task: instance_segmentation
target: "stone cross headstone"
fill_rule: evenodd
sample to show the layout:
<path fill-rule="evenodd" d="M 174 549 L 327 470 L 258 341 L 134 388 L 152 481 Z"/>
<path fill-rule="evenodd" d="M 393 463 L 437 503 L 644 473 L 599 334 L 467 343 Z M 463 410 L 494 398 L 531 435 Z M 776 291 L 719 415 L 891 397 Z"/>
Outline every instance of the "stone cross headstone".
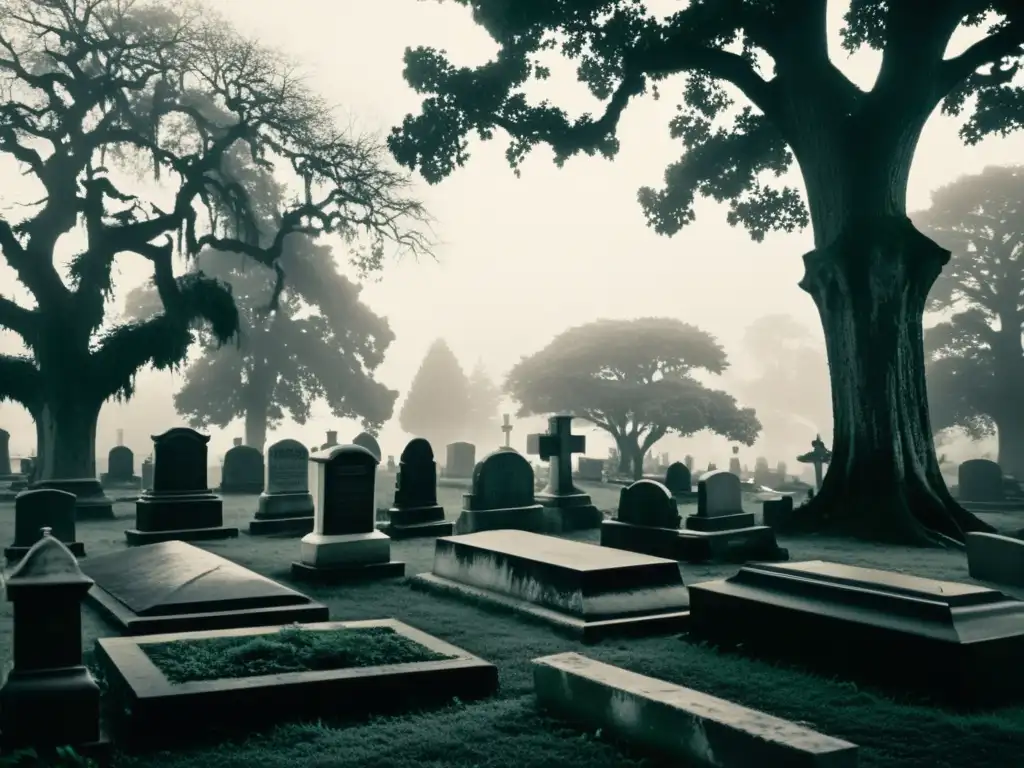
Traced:
<path fill-rule="evenodd" d="M 236 444 L 225 453 L 222 471 L 221 486 L 220 490 L 225 493 L 257 494 L 263 492 L 265 471 L 263 457 L 260 451 L 254 447 Z"/>
<path fill-rule="evenodd" d="M 353 439 L 352 444 L 363 447 L 370 451 L 376 458 L 379 464 L 382 457 L 382 452 L 378 441 L 374 436 L 367 432 L 362 432 Z"/>
<path fill-rule="evenodd" d="M 579 490 L 574 486 L 572 476 L 572 454 L 582 454 L 585 450 L 585 436 L 571 434 L 571 423 L 573 418 L 572 414 L 558 414 L 549 418 L 549 433 L 529 435 L 527 439 L 527 454 L 537 455 L 550 466 L 547 486 L 542 493 L 553 496 L 580 494 Z"/>
<path fill-rule="evenodd" d="M 131 449 L 123 445 L 117 445 L 108 451 L 108 463 L 106 479 L 113 483 L 131 483 L 136 479 L 134 473 L 134 455 Z"/>
<path fill-rule="evenodd" d="M 84 545 L 76 540 L 76 496 L 60 489 L 40 489 L 23 491 L 15 497 L 15 527 L 13 544 L 5 549 L 5 556 L 9 563 L 17 560 L 24 556 L 35 543 L 42 537 L 42 529 L 49 528 L 54 536 L 68 547 L 77 558 L 85 555 Z"/>
<path fill-rule="evenodd" d="M 672 496 L 686 496 L 692 494 L 693 490 L 692 475 L 690 470 L 684 463 L 678 462 L 674 462 L 668 466 L 665 475 L 664 485 L 669 491 Z"/>
<path fill-rule="evenodd" d="M 960 500 L 972 502 L 999 502 L 1005 500 L 1005 487 L 1001 467 L 996 462 L 985 459 L 971 459 L 961 463 L 958 468 L 958 496 Z"/>
<path fill-rule="evenodd" d="M 327 536 L 369 533 L 375 531 L 376 510 L 375 493 L 375 478 L 378 458 L 366 448 L 352 444 L 336 446 L 310 457 L 310 487 L 314 497 L 314 533 Z"/>
<path fill-rule="evenodd" d="M 472 478 L 476 463 L 475 458 L 475 445 L 467 442 L 453 442 L 446 447 L 445 477 L 454 478 Z"/>
<path fill-rule="evenodd" d="M 11 469 L 9 447 L 10 433 L 3 429 L 0 429 L 0 477 L 10 476 L 12 474 Z"/>
<path fill-rule="evenodd" d="M 510 422 L 510 415 L 506 413 L 507 414 L 503 414 L 503 422 L 501 430 L 504 434 L 504 448 L 510 448 L 510 437 L 513 427 Z"/>
<path fill-rule="evenodd" d="M 812 440 L 812 451 L 797 457 L 797 460 L 802 463 L 808 463 L 813 465 L 815 474 L 815 490 L 820 490 L 823 479 L 823 466 L 830 463 L 832 456 L 831 452 L 825 446 L 818 434 L 813 442 Z"/>
<path fill-rule="evenodd" d="M 743 513 L 742 498 L 742 485 L 739 477 L 733 473 L 722 470 L 716 470 L 703 475 L 698 485 L 698 509 L 697 514 L 704 517 L 714 517 L 739 514 Z"/>
<path fill-rule="evenodd" d="M 621 489 L 616 518 L 619 522 L 640 526 L 666 528 L 678 528 L 681 519 L 676 503 L 670 490 L 663 484 L 653 480 L 641 479 Z"/>

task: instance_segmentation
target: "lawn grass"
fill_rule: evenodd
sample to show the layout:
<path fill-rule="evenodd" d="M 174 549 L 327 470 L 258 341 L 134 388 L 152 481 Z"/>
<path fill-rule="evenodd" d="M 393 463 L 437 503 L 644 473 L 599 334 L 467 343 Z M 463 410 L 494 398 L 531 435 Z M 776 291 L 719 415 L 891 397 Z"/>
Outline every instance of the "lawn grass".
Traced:
<path fill-rule="evenodd" d="M 444 709 L 347 723 L 288 723 L 241 740 L 162 753 L 116 756 L 115 766 L 126 768 L 289 768 L 296 765 L 324 768 L 655 768 L 666 764 L 646 758 L 600 734 L 553 720 L 537 710 L 532 693 L 531 658 L 573 650 L 602 661 L 695 689 L 782 717 L 861 746 L 861 768 L 1005 768 L 1024 764 L 1024 707 L 1009 707 L 982 714 L 958 714 L 909 699 L 900 700 L 847 682 L 816 677 L 803 671 L 721 651 L 676 636 L 603 642 L 589 647 L 553 633 L 549 627 L 449 597 L 411 590 L 402 580 L 344 587 L 300 586 L 308 595 L 328 605 L 332 621 L 396 618 L 497 665 L 501 688 L 494 698 L 469 705 L 456 702 Z M 780 537 L 780 545 L 790 549 L 792 560 L 821 559 L 912 573 L 925 577 L 970 582 L 962 552 L 870 545 L 823 537 Z M 289 564 L 299 549 L 297 539 L 242 536 L 235 540 L 205 543 L 201 546 L 277 580 L 290 584 Z M 78 536 L 92 556 L 121 549 L 134 508 L 118 504 L 118 520 L 78 523 Z M 433 539 L 393 542 L 392 557 L 406 562 L 409 576 L 431 569 Z M 257 506 L 255 497 L 225 498 L 225 525 L 245 526 Z M 681 566 L 687 584 L 731 575 L 737 566 Z M 118 634 L 87 609 L 82 619 L 86 650 L 96 637 Z M 10 603 L 0 603 L 0 663 L 10 658 Z M 458 514 L 461 489 L 439 488 L 439 500 L 452 520 Z M 0 540 L 12 539 L 13 515 L 0 513 Z M 581 541 L 596 541 L 596 532 L 573 534 Z M 612 504 L 595 492 L 595 503 L 603 509 Z M 1020 518 L 1005 522 L 1021 527 Z"/>
<path fill-rule="evenodd" d="M 228 637 L 182 640 L 156 644 L 148 643 L 140 646 L 157 668 L 174 684 L 197 681 L 258 676 L 282 673 L 345 669 L 441 660 L 450 657 L 427 648 L 387 627 L 349 628 L 326 630 L 309 630 L 296 625 L 284 627 L 276 633 L 244 637 Z"/>

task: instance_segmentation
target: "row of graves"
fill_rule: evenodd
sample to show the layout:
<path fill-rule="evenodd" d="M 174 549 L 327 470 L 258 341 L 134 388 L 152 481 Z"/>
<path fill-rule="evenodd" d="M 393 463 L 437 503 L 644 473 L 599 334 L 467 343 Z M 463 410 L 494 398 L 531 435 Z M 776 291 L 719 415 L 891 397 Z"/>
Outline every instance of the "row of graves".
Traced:
<path fill-rule="evenodd" d="M 391 537 L 436 536 L 431 571 L 408 577 L 408 587 L 499 606 L 587 643 L 605 638 L 670 634 L 752 650 L 763 658 L 790 661 L 823 673 L 927 695 L 952 707 L 977 708 L 1022 701 L 1024 672 L 1016 662 L 1024 650 L 1024 603 L 988 587 L 820 561 L 790 562 L 772 532 L 743 507 L 740 478 L 728 471 L 707 472 L 694 487 L 685 463 L 668 466 L 663 482 L 644 479 L 622 488 L 616 515 L 607 521 L 572 480 L 571 456 L 584 451 L 584 438 L 570 433 L 571 415 L 557 415 L 546 434 L 529 436 L 528 449 L 549 463 L 548 484 L 536 493 L 531 464 L 515 450 L 498 449 L 475 465 L 461 512 L 452 523 L 437 502 L 437 467 L 428 441 L 413 439 L 399 458 L 394 507 L 385 526 L 377 525 L 374 505 L 380 453 L 362 444 L 336 445 L 311 454 L 300 442 L 282 441 L 268 449 L 266 477 L 255 522 L 312 518 L 290 569 L 295 582 L 329 584 L 405 577 L 405 564 L 392 558 Z M 499 689 L 495 665 L 396 619 L 333 622 L 325 604 L 189 542 L 239 535 L 223 525 L 222 499 L 206 486 L 207 436 L 189 429 L 173 429 L 154 439 L 154 484 L 136 503 L 136 525 L 126 533 L 128 549 L 88 558 L 75 538 L 75 495 L 52 487 L 30 490 L 17 497 L 14 567 L 5 580 L 6 596 L 14 605 L 14 666 L 0 690 L 0 744 L 8 748 L 73 746 L 82 753 L 101 752 L 110 743 L 100 728 L 100 687 L 82 662 L 80 603 L 86 600 L 123 634 L 98 640 L 95 650 L 119 719 L 108 723 L 112 738 L 132 749 L 180 745 L 183 732 L 166 724 L 187 717 L 193 734 L 241 722 L 254 729 L 284 719 L 373 712 L 487 698 Z M 533 659 L 537 703 L 568 719 L 694 764 L 737 768 L 762 765 L 856 766 L 857 746 L 784 720 L 665 681 L 657 681 L 573 652 Z M 346 633 L 373 648 L 400 648 L 401 663 L 198 680 L 173 679 L 158 663 L 158 649 L 177 643 L 214 643 L 306 633 Z M 980 579 L 974 559 L 1014 561 L 1024 577 L 1024 540 L 972 533 L 968 545 L 972 576 Z M 742 563 L 726 579 L 685 585 L 678 561 Z M 600 545 L 561 538 L 563 531 L 600 526 Z M 696 512 L 682 521 L 678 505 L 696 495 Z M 793 507 L 791 496 L 765 503 Z"/>

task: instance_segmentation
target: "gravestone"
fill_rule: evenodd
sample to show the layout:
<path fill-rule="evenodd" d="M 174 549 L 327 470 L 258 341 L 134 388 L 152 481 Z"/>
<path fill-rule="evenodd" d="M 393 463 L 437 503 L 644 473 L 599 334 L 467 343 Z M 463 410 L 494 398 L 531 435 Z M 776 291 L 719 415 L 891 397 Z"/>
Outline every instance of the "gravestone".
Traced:
<path fill-rule="evenodd" d="M 996 462 L 985 459 L 971 459 L 961 463 L 958 468 L 958 494 L 960 500 L 970 502 L 1002 502 L 1004 498 L 1003 472 Z"/>
<path fill-rule="evenodd" d="M 1024 701 L 1024 666 L 1018 663 L 1024 652 L 1024 603 L 983 586 L 927 579 L 900 573 L 820 561 L 747 565 L 731 578 L 690 585 L 691 631 L 696 638 L 729 647 L 739 643 L 761 659 L 794 662 L 826 676 L 874 684 L 901 693 L 920 693 L 956 708 L 987 707 Z"/>
<path fill-rule="evenodd" d="M 971 532 L 966 534 L 966 552 L 970 576 L 975 579 L 1015 587 L 1024 587 L 1024 541 L 1017 538 L 988 533 Z"/>
<path fill-rule="evenodd" d="M 211 552 L 182 541 L 167 541 L 89 558 L 83 561 L 82 570 L 97 583 L 88 594 L 89 602 L 125 634 L 134 635 L 246 627 L 270 626 L 322 621 L 330 618 L 327 607 L 296 591 Z"/>
<path fill-rule="evenodd" d="M 309 468 L 309 452 L 303 444 L 295 440 L 285 439 L 272 444 L 267 451 L 265 488 L 259 499 L 259 506 L 254 519 L 249 526 L 250 535 L 282 534 L 293 535 L 305 535 L 313 530 L 314 520 L 314 502 L 308 486 Z"/>
<path fill-rule="evenodd" d="M 5 750 L 35 748 L 40 751 L 72 747 L 76 753 L 85 755 L 101 747 L 100 714 L 100 687 L 82 660 L 81 601 L 94 583 L 81 572 L 73 554 L 44 527 L 42 536 L 30 549 L 6 580 L 6 594 L 14 609 L 13 666 L 0 690 L 0 746 Z"/>
<path fill-rule="evenodd" d="M 13 475 L 11 465 L 9 447 L 10 433 L 0 427 L 0 480 L 9 480 L 14 479 L 15 475 Z"/>
<path fill-rule="evenodd" d="M 678 529 L 681 520 L 678 508 L 669 489 L 660 482 L 647 479 L 641 479 L 621 489 L 616 519 L 620 522 L 638 526 Z"/>
<path fill-rule="evenodd" d="M 53 478 L 45 480 L 33 481 L 28 487 L 32 489 L 53 489 L 72 493 L 76 498 L 76 519 L 80 521 L 85 520 L 111 520 L 115 518 L 112 500 L 106 496 L 103 488 L 98 478 Z M 38 474 L 38 468 L 33 461 L 33 475 Z"/>
<path fill-rule="evenodd" d="M 741 476 L 742 472 L 741 462 L 738 456 L 739 450 L 739 446 L 732 446 L 732 456 L 729 462 L 729 472 L 739 477 Z"/>
<path fill-rule="evenodd" d="M 294 578 L 325 583 L 334 583 L 404 576 L 405 563 L 391 560 L 390 537 L 376 529 L 375 479 L 379 460 L 369 449 L 355 445 L 341 445 L 310 456 L 310 485 L 314 494 L 314 530 L 301 539 L 300 560 L 292 563 L 292 574 Z"/>
<path fill-rule="evenodd" d="M 76 557 L 83 557 L 85 553 L 84 544 L 76 540 L 76 521 L 75 517 L 76 499 L 74 495 L 64 491 L 48 489 L 22 491 L 15 498 L 15 528 L 13 544 L 5 549 L 4 554 L 9 564 L 21 559 L 42 536 L 42 529 L 47 528 L 57 540 L 61 541 Z"/>
<path fill-rule="evenodd" d="M 173 540 L 187 541 L 230 538 L 238 535 L 238 528 L 223 526 L 223 503 L 221 498 L 210 491 L 207 481 L 208 444 L 210 437 L 189 428 L 174 428 L 154 437 L 154 469 L 153 488 L 144 492 L 136 502 L 136 528 L 125 531 L 129 547 Z"/>
<path fill-rule="evenodd" d="M 503 423 L 501 429 L 504 436 L 504 448 L 510 450 L 511 450 L 510 441 L 511 432 L 513 431 L 513 426 L 510 422 L 510 415 L 506 413 L 507 414 L 503 414 Z"/>
<path fill-rule="evenodd" d="M 695 495 L 693 490 L 692 475 L 691 471 L 684 463 L 678 462 L 674 462 L 667 467 L 665 474 L 664 484 L 674 498 L 681 499 L 692 499 Z"/>
<path fill-rule="evenodd" d="M 435 536 L 447 536 L 452 534 L 454 523 L 445 520 L 444 508 L 437 502 L 437 485 L 436 464 L 431 446 L 424 438 L 415 438 L 409 442 L 401 454 L 395 489 L 394 505 L 389 511 L 389 521 L 383 532 L 395 539 Z"/>
<path fill-rule="evenodd" d="M 788 495 L 775 499 L 769 499 L 762 502 L 762 518 L 763 524 L 776 529 L 784 529 L 789 525 L 793 518 L 794 512 L 794 502 L 793 497 Z"/>
<path fill-rule="evenodd" d="M 700 531 L 716 531 L 736 529 L 755 525 L 755 514 L 744 512 L 742 504 L 742 485 L 739 477 L 733 473 L 723 470 L 715 470 L 702 475 L 698 485 L 698 509 L 696 514 L 688 517 L 686 523 L 688 529 Z"/>
<path fill-rule="evenodd" d="M 501 529 L 516 529 L 528 531 L 542 531 L 544 526 L 544 508 L 534 501 L 534 476 L 532 467 L 527 459 L 517 452 L 497 450 L 491 453 L 478 464 L 473 475 L 471 492 L 463 495 L 463 508 L 455 525 L 455 533 L 462 534 Z"/>
<path fill-rule="evenodd" d="M 110 486 L 138 486 L 140 478 L 134 474 L 134 454 L 128 446 L 119 445 L 110 449 L 108 453 L 108 461 L 107 472 L 101 476 L 101 483 Z"/>
<path fill-rule="evenodd" d="M 475 457 L 476 453 L 475 444 L 464 442 L 453 442 L 446 447 L 446 459 L 444 476 L 448 478 L 472 478 L 476 463 Z"/>
<path fill-rule="evenodd" d="M 603 482 L 604 462 L 598 459 L 581 456 L 578 460 L 578 476 L 581 481 L 594 482 L 598 483 Z"/>
<path fill-rule="evenodd" d="M 584 493 L 574 485 L 572 475 L 572 454 L 585 452 L 585 437 L 571 433 L 572 414 L 556 414 L 548 419 L 548 432 L 544 434 L 535 434 L 527 436 L 527 454 L 537 455 L 548 464 L 548 479 L 546 487 L 535 495 L 535 501 L 544 507 L 544 530 L 553 533 L 599 527 L 604 517 L 593 504 L 589 495 Z"/>
<path fill-rule="evenodd" d="M 397 471 L 397 467 L 394 455 L 389 455 L 387 458 L 387 463 L 386 468 L 389 473 L 393 473 Z"/>
<path fill-rule="evenodd" d="M 825 446 L 819 434 L 812 442 L 812 450 L 797 457 L 798 462 L 810 464 L 814 467 L 815 481 L 815 492 L 820 491 L 823 480 L 823 466 L 831 463 L 832 453 Z"/>
<path fill-rule="evenodd" d="M 374 436 L 367 432 L 362 432 L 353 439 L 352 444 L 365 448 L 373 454 L 379 463 L 382 457 L 381 449 L 378 441 Z"/>
<path fill-rule="evenodd" d="M 265 471 L 263 457 L 258 449 L 238 443 L 228 450 L 224 458 L 220 492 L 234 494 L 260 494 L 264 489 L 264 477 Z"/>
<path fill-rule="evenodd" d="M 154 465 L 152 456 L 145 458 L 141 466 L 142 474 L 142 489 L 147 490 L 152 489 L 154 476 L 153 469 Z"/>
<path fill-rule="evenodd" d="M 493 530 L 464 535 L 437 538 L 432 572 L 415 575 L 410 581 L 414 587 L 467 598 L 474 602 L 492 603 L 531 616 L 588 642 L 617 634 L 644 635 L 679 631 L 686 626 L 688 598 L 676 561 L 619 551 L 575 541 L 518 530 Z M 496 451 L 492 456 L 521 456 L 517 453 Z"/>

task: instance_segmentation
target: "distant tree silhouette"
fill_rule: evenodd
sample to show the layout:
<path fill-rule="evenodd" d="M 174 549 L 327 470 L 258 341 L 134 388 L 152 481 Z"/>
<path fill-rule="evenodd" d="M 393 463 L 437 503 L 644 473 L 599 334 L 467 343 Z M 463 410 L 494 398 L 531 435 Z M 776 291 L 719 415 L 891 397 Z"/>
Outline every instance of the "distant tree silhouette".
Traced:
<path fill-rule="evenodd" d="M 928 388 L 935 430 L 958 426 L 973 438 L 998 434 L 998 460 L 1004 470 L 1024 479 L 1024 409 L 1020 403 L 1024 389 L 1024 349 L 1021 342 L 1024 329 L 1024 166 L 991 166 L 976 174 L 966 175 L 932 193 L 932 207 L 913 216 L 916 225 L 954 254 L 929 294 L 929 310 L 955 310 L 951 318 L 926 331 L 925 344 L 928 355 Z"/>
<path fill-rule="evenodd" d="M 747 445 L 753 445 L 761 426 L 752 409 L 737 407 L 735 399 L 724 392 L 708 389 L 690 375 L 699 369 L 718 375 L 727 368 L 726 353 L 709 333 L 671 318 L 644 318 L 635 320 L 601 320 L 566 330 L 536 354 L 523 358 L 509 373 L 504 389 L 521 404 L 520 416 L 568 411 L 608 432 L 616 442 L 620 458 L 620 471 L 640 479 L 645 455 L 656 442 L 671 432 L 685 437 L 706 429 Z"/>
<path fill-rule="evenodd" d="M 429 348 L 410 386 L 407 396 L 399 414 L 399 424 L 404 431 L 412 435 L 425 438 L 439 451 L 449 443 L 466 438 L 471 416 L 471 405 L 469 382 L 456 357 L 444 339 L 437 339 Z"/>
<path fill-rule="evenodd" d="M 638 200 L 651 227 L 670 236 L 694 220 L 697 196 L 729 203 L 728 222 L 745 227 L 756 241 L 772 230 L 794 231 L 811 223 L 815 249 L 804 255 L 805 274 L 801 284 L 819 307 L 830 364 L 834 419 L 833 461 L 820 491 L 793 520 L 801 526 L 907 543 L 944 543 L 990 527 L 958 505 L 948 492 L 938 467 L 927 410 L 921 325 L 926 297 L 949 255 L 914 228 L 906 213 L 907 185 L 917 141 L 936 107 L 956 116 L 971 108 L 960 135 L 970 144 L 1024 126 L 1024 90 L 1013 82 L 1024 54 L 1024 5 L 1018 0 L 857 1 L 850 4 L 841 38 L 846 51 L 868 47 L 882 52 L 880 70 L 871 91 L 858 88 L 831 62 L 825 0 L 695 0 L 665 17 L 645 3 L 614 0 L 583 2 L 458 0 L 499 46 L 493 60 L 474 68 L 452 65 L 443 52 L 422 47 L 405 51 L 405 78 L 424 98 L 419 115 L 408 115 L 388 140 L 395 158 L 434 184 L 468 161 L 471 135 L 487 141 L 502 132 L 511 138 L 505 155 L 517 174 L 527 154 L 540 143 L 550 146 L 559 165 L 578 153 L 613 157 L 620 147 L 615 131 L 628 104 L 639 95 L 678 95 L 682 102 L 668 129 L 682 149 L 682 158 L 666 169 L 663 189 L 642 188 Z M 551 50 L 574 62 L 577 77 L 604 106 L 601 114 L 573 117 L 551 102 L 528 99 L 534 81 L 548 79 Z M 984 25 L 988 33 L 957 56 L 943 58 L 957 28 Z M 797 167 L 804 180 L 804 193 L 772 180 Z"/>
<path fill-rule="evenodd" d="M 499 430 L 498 418 L 501 399 L 501 390 L 491 378 L 483 364 L 479 361 L 469 375 L 467 380 L 469 401 L 468 428 L 474 442 L 482 446 L 497 445 L 501 434 Z"/>

